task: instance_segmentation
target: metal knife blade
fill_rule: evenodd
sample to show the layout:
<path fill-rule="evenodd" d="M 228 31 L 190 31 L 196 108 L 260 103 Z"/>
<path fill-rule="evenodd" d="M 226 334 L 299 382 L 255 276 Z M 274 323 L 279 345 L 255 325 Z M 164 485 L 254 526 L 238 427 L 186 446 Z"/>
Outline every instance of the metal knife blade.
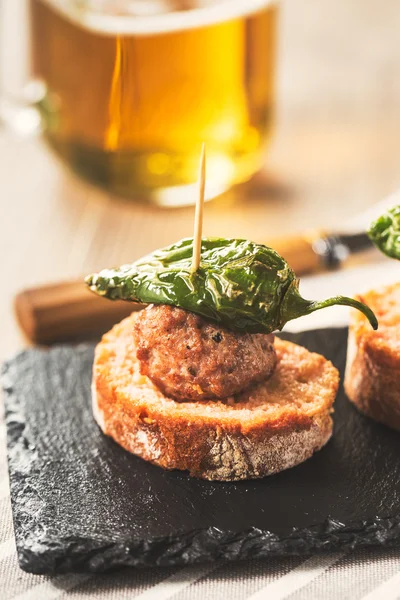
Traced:
<path fill-rule="evenodd" d="M 384 198 L 384 199 L 372 205 L 362 212 L 346 220 L 341 229 L 341 233 L 346 233 L 346 234 L 366 232 L 372 222 L 389 209 L 396 205 L 400 205 L 400 190 L 397 191 Z"/>
<path fill-rule="evenodd" d="M 310 257 L 308 263 L 303 261 L 300 272 L 311 272 L 316 270 L 337 268 L 343 265 L 350 256 L 363 251 L 374 247 L 366 232 L 373 221 L 386 211 L 396 205 L 400 204 L 400 189 L 381 201 L 371 206 L 364 211 L 352 217 L 344 222 L 340 232 L 325 232 L 318 235 L 310 236 L 309 241 L 314 256 L 318 257 L 317 262 L 313 262 Z"/>

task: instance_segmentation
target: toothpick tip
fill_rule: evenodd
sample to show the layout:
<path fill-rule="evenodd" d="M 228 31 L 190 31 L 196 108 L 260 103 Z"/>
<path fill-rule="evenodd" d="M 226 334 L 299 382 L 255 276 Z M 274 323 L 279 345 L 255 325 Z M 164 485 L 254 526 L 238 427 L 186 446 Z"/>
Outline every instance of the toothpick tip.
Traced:
<path fill-rule="evenodd" d="M 196 204 L 193 244 L 192 272 L 195 272 L 199 268 L 201 255 L 201 242 L 202 236 L 203 214 L 203 210 L 205 191 L 206 164 L 205 153 L 205 144 L 203 141 L 201 152 L 199 168 L 198 193 Z"/>

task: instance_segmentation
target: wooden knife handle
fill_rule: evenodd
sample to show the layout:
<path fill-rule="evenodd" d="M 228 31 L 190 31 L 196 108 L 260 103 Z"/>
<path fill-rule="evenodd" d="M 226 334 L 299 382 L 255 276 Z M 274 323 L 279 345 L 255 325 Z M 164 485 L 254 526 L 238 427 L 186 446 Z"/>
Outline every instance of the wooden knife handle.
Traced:
<path fill-rule="evenodd" d="M 28 341 L 39 344 L 50 344 L 58 342 L 74 341 L 98 337 L 104 333 L 120 320 L 129 315 L 132 311 L 140 309 L 142 305 L 120 301 L 109 301 L 90 292 L 86 287 L 83 280 L 64 282 L 24 290 L 15 297 L 15 310 L 18 322 Z M 312 241 L 320 235 L 316 232 L 310 234 L 286 239 L 270 240 L 266 243 L 276 249 L 288 262 L 298 275 L 304 273 L 314 271 L 321 267 L 319 258 L 312 248 Z"/>
<path fill-rule="evenodd" d="M 316 240 L 326 237 L 326 233 L 319 230 L 313 230 L 299 235 L 286 238 L 269 239 L 265 243 L 275 249 L 283 257 L 298 276 L 313 272 L 319 271 L 323 269 L 324 265 L 320 255 L 314 249 L 313 245 Z"/>
<path fill-rule="evenodd" d="M 15 298 L 15 311 L 18 322 L 28 341 L 39 344 L 51 344 L 56 342 L 75 341 L 99 337 L 116 323 L 129 315 L 133 311 L 143 307 L 137 304 L 121 301 L 108 301 L 89 291 L 82 280 L 65 282 L 23 290 Z"/>

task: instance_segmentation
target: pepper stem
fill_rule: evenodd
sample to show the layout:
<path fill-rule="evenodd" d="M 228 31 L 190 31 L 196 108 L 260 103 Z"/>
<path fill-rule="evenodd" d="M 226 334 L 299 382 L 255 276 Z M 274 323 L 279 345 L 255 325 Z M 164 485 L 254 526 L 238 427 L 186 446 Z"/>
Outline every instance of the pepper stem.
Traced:
<path fill-rule="evenodd" d="M 282 304 L 281 313 L 282 325 L 290 320 L 310 314 L 321 309 L 336 305 L 342 305 L 352 307 L 362 312 L 366 317 L 375 331 L 378 327 L 378 321 L 373 311 L 365 304 L 355 299 L 343 296 L 337 296 L 319 301 L 312 301 L 304 299 L 300 294 L 298 288 L 298 280 L 294 280 L 286 293 Z"/>
<path fill-rule="evenodd" d="M 311 313 L 317 310 L 331 306 L 338 305 L 342 305 L 352 307 L 362 312 L 366 317 L 374 330 L 378 329 L 378 321 L 374 313 L 368 306 L 361 302 L 351 298 L 342 296 L 337 296 L 321 301 L 317 301 L 311 302 L 308 309 L 306 314 Z"/>

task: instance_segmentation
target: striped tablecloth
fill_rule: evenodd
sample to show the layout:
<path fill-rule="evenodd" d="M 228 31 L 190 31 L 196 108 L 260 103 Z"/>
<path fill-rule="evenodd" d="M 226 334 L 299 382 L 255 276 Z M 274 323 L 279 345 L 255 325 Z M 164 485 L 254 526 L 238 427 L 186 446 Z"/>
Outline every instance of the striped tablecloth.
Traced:
<path fill-rule="evenodd" d="M 103 575 L 62 575 L 51 577 L 30 575 L 19 569 L 15 550 L 6 461 L 5 427 L 1 422 L 0 427 L 0 600 L 45 600 L 67 598 L 78 600 L 97 598 L 115 600 L 136 598 L 142 600 L 219 600 L 227 598 L 231 600 L 279 600 L 289 598 L 293 600 L 400 600 L 400 548 L 391 550 L 373 549 L 331 553 L 312 557 L 291 557 L 283 559 L 255 560 L 238 563 L 216 563 L 185 568 L 151 569 L 142 570 L 126 569 L 115 573 Z M 317 291 L 322 296 L 331 293 L 330 287 L 350 295 L 363 282 L 387 283 L 399 275 L 389 263 L 385 272 L 379 264 L 375 269 L 353 271 L 346 276 L 341 275 L 317 278 L 304 282 L 303 291 L 305 296 L 315 297 Z M 321 316 L 303 322 L 301 326 L 309 327 L 339 324 L 344 315 L 343 311 L 331 309 L 324 318 L 329 320 L 322 321 Z"/>

